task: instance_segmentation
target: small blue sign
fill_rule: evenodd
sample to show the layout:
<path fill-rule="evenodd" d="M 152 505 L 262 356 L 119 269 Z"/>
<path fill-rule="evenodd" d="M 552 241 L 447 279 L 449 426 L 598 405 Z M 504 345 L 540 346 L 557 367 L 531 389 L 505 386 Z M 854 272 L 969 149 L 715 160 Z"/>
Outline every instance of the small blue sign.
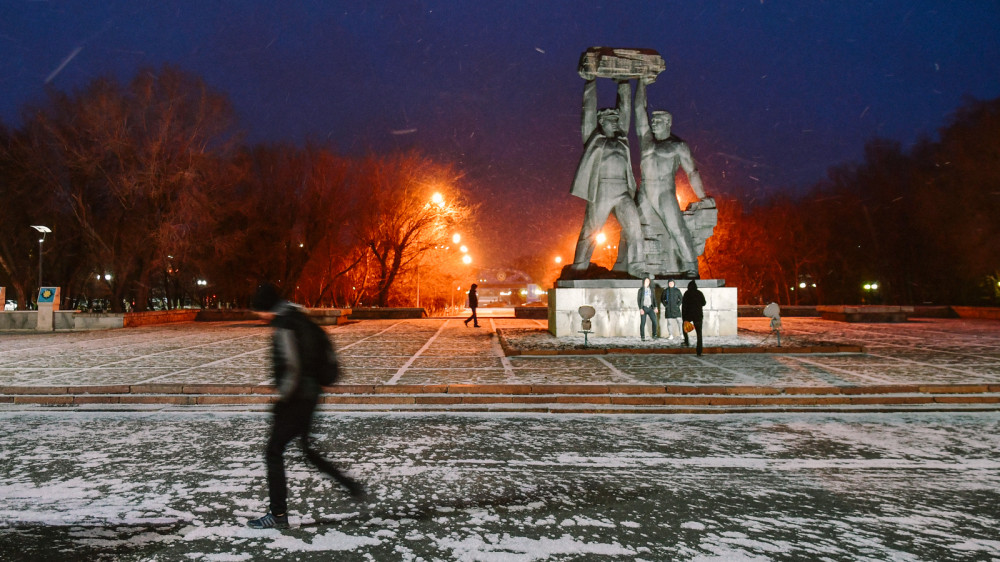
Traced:
<path fill-rule="evenodd" d="M 57 293 L 57 288 L 53 287 L 42 287 L 39 291 L 39 295 L 37 301 L 39 303 L 53 303 Z"/>

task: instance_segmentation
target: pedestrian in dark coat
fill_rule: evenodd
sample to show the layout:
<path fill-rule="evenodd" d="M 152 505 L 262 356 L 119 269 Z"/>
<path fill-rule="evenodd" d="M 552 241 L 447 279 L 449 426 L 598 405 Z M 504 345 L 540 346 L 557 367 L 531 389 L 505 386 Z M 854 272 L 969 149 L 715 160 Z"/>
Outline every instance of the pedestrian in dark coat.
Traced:
<path fill-rule="evenodd" d="M 322 389 L 316 372 L 321 366 L 326 350 L 318 348 L 307 335 L 308 323 L 312 322 L 299 307 L 280 298 L 274 285 L 266 284 L 259 287 L 252 306 L 262 318 L 269 319 L 274 331 L 272 338 L 272 354 L 273 372 L 279 400 L 274 405 L 272 431 L 266 447 L 265 456 L 269 494 L 269 510 L 264 516 L 247 522 L 248 526 L 259 529 L 288 527 L 287 502 L 287 485 L 283 459 L 284 449 L 294 438 L 299 437 L 304 454 L 310 463 L 345 487 L 356 500 L 362 498 L 365 492 L 360 484 L 342 473 L 333 465 L 319 455 L 310 445 L 309 436 L 312 418 Z"/>
<path fill-rule="evenodd" d="M 675 281 L 672 279 L 668 281 L 668 287 L 664 289 L 661 295 L 661 303 L 663 304 L 666 330 L 668 333 L 668 339 L 673 339 L 675 335 L 679 338 L 683 335 L 682 324 L 681 320 L 682 296 L 680 289 L 675 286 Z"/>
<path fill-rule="evenodd" d="M 651 282 L 650 278 L 646 277 L 643 281 L 643 285 L 638 290 L 637 299 L 637 303 L 640 310 L 640 339 L 645 340 L 645 326 L 647 318 L 651 321 L 651 332 L 653 340 L 658 338 L 658 326 L 657 322 L 658 314 L 658 305 L 655 293 L 655 287 Z"/>
<path fill-rule="evenodd" d="M 702 355 L 703 345 L 702 329 L 703 315 L 703 308 L 707 303 L 704 295 L 697 287 L 695 280 L 691 280 L 688 285 L 688 289 L 684 294 L 682 300 L 682 317 L 685 322 L 691 322 L 694 326 L 697 338 L 697 343 L 696 350 L 698 356 Z M 689 346 L 688 332 L 684 331 L 684 346 Z"/>
<path fill-rule="evenodd" d="M 470 317 L 463 321 L 467 327 L 469 322 L 472 319 L 474 327 L 478 328 L 479 327 L 476 309 L 477 309 L 478 305 L 477 284 L 473 283 L 468 294 L 469 306 L 472 312 Z"/>

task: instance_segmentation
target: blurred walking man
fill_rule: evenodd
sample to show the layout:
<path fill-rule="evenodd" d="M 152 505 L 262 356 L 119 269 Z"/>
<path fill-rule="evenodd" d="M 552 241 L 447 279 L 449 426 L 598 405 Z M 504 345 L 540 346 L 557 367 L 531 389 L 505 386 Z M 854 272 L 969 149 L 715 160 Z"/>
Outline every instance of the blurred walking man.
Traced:
<path fill-rule="evenodd" d="M 265 455 L 270 504 L 269 511 L 262 517 L 248 521 L 248 526 L 259 529 L 288 527 L 287 503 L 287 485 L 283 457 L 284 449 L 294 438 L 299 437 L 306 457 L 314 466 L 344 486 L 356 500 L 364 497 L 364 489 L 359 483 L 343 474 L 311 448 L 309 438 L 311 422 L 323 384 L 332 384 L 339 369 L 335 355 L 323 330 L 314 324 L 299 307 L 280 298 L 277 290 L 272 284 L 265 284 L 258 288 L 253 304 L 254 310 L 274 328 L 272 348 L 273 356 L 273 371 L 279 397 L 273 411 L 273 424 Z"/>

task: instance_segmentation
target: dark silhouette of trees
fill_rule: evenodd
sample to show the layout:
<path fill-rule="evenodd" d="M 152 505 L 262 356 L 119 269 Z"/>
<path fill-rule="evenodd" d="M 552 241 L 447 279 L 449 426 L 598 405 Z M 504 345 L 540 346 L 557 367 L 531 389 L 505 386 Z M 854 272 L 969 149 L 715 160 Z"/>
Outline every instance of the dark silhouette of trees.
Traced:
<path fill-rule="evenodd" d="M 192 302 L 245 304 L 257 281 L 277 282 L 287 297 L 308 305 L 374 303 L 384 306 L 393 298 L 393 286 L 400 275 L 419 275 L 420 258 L 452 234 L 456 225 L 472 211 L 455 185 L 460 175 L 450 166 L 412 152 L 349 160 L 324 147 L 287 145 L 239 147 L 233 112 L 225 96 L 209 89 L 201 79 L 168 66 L 157 70 L 142 70 L 128 85 L 103 77 L 72 93 L 51 92 L 44 104 L 26 109 L 23 127 L 13 131 L 0 127 L 0 196 L 9 210 L 0 226 L 0 280 L 11 287 L 23 307 L 37 282 L 37 237 L 30 224 L 44 224 L 54 229 L 44 246 L 48 263 L 46 279 L 63 287 L 63 296 L 106 297 L 114 311 L 129 303 L 144 311 L 153 296 L 173 307 Z M 430 200 L 436 191 L 446 198 L 439 202 Z"/>
<path fill-rule="evenodd" d="M 0 283 L 14 290 L 8 293 L 8 297 L 16 300 L 22 310 L 26 305 L 31 288 L 37 285 L 38 244 L 29 225 L 45 223 L 33 221 L 35 208 L 45 202 L 32 195 L 37 195 L 24 168 L 23 164 L 26 153 L 23 134 L 13 133 L 0 125 L 0 199 L 3 203 L 4 212 L 0 214 Z"/>
<path fill-rule="evenodd" d="M 889 304 L 978 304 L 997 303 L 1000 277 L 1000 180 L 1000 99 L 988 101 L 968 100 L 940 131 L 940 141 L 923 140 L 907 152 L 896 142 L 878 138 L 866 144 L 863 162 L 831 167 L 829 177 L 800 198 L 777 197 L 751 205 L 721 198 L 719 225 L 706 247 L 703 274 L 727 279 L 727 284 L 739 287 L 742 302 L 775 301 L 788 304 L 803 302 L 801 290 L 816 284 L 814 298 L 820 303 L 879 302 Z M 878 290 L 864 291 L 863 284 L 877 283 Z"/>
<path fill-rule="evenodd" d="M 26 128 L 32 144 L 44 157 L 34 170 L 42 191 L 52 194 L 58 209 L 68 213 L 82 241 L 90 272 L 101 279 L 110 294 L 112 310 L 120 310 L 127 295 L 133 297 L 137 310 L 145 310 L 155 272 L 168 268 L 168 256 L 182 251 L 190 242 L 199 218 L 211 212 L 203 181 L 232 138 L 233 113 L 225 97 L 208 89 L 201 79 L 166 66 L 158 71 L 143 70 L 126 86 L 108 78 L 97 79 L 81 91 L 70 94 L 52 92 L 47 103 L 28 114 Z"/>
<path fill-rule="evenodd" d="M 303 149 L 283 145 L 279 146 L 257 146 L 241 151 L 234 161 L 241 176 L 229 205 L 224 209 L 220 235 L 228 238 L 225 247 L 204 256 L 205 267 L 213 269 L 212 277 L 230 285 L 223 287 L 231 294 L 253 287 L 256 280 L 269 280 L 278 284 L 288 297 L 310 304 L 332 299 L 332 280 L 343 274 L 341 255 L 349 253 L 352 243 L 344 237 L 351 215 L 356 213 L 357 203 L 346 182 L 349 162 L 327 150 L 311 146 Z M 304 280 L 303 275 L 311 267 L 312 277 Z M 330 273 L 330 278 L 322 278 L 319 272 Z"/>

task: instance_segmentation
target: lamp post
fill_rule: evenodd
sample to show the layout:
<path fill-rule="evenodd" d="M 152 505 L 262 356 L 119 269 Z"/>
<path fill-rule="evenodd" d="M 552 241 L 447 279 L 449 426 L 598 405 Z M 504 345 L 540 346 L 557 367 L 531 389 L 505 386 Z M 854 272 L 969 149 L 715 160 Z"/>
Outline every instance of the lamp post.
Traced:
<path fill-rule="evenodd" d="M 42 258 L 43 248 L 43 244 L 46 234 L 52 232 L 51 229 L 46 226 L 40 225 L 32 225 L 32 228 L 41 233 L 41 237 L 39 240 L 39 276 L 38 285 L 40 289 L 43 284 L 43 262 Z"/>

